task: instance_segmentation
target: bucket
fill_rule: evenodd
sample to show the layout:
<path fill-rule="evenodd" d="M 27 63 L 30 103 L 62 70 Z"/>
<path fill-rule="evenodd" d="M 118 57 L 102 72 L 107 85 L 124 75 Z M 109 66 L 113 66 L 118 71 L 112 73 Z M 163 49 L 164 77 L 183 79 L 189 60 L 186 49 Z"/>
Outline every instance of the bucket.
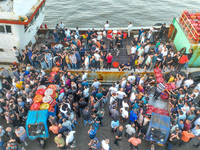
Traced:
<path fill-rule="evenodd" d="M 119 64 L 118 62 L 113 62 L 113 66 L 114 68 L 118 68 Z"/>
<path fill-rule="evenodd" d="M 36 95 L 33 100 L 35 104 L 36 103 L 40 103 L 42 101 L 43 97 L 42 95 Z"/>
<path fill-rule="evenodd" d="M 108 30 L 107 33 L 108 34 L 112 34 L 112 30 Z"/>
<path fill-rule="evenodd" d="M 107 39 L 111 39 L 112 37 L 112 35 L 108 34 L 107 37 Z"/>

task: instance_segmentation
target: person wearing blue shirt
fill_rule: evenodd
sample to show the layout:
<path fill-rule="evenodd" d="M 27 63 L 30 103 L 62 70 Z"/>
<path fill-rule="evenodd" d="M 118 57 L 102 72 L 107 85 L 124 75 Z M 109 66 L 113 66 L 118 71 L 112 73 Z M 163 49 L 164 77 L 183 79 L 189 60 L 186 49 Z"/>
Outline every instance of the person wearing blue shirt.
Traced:
<path fill-rule="evenodd" d="M 136 110 L 131 109 L 133 110 L 130 111 L 130 115 L 129 119 L 131 123 L 134 123 L 137 119 L 137 117 Z"/>
<path fill-rule="evenodd" d="M 32 51 L 30 47 L 27 51 L 26 49 L 26 52 L 28 56 L 32 66 L 34 65 L 32 59 L 31 60 L 32 55 Z"/>
<path fill-rule="evenodd" d="M 45 56 L 45 57 L 46 64 L 47 62 L 50 70 L 52 67 L 52 57 L 50 53 L 47 53 Z"/>
<path fill-rule="evenodd" d="M 85 78 L 82 83 L 83 88 L 84 86 L 88 87 L 89 85 L 89 84 L 86 80 Z"/>
<path fill-rule="evenodd" d="M 25 108 L 25 103 L 26 102 L 22 101 L 22 99 L 18 99 L 18 105 L 23 106 L 21 107 Z"/>
<path fill-rule="evenodd" d="M 131 106 L 133 106 L 132 109 L 135 110 L 133 109 L 138 109 L 139 107 L 137 103 L 135 103 Z"/>
<path fill-rule="evenodd" d="M 111 123 L 112 133 L 117 131 L 117 129 L 119 126 L 119 121 L 116 119 L 112 120 Z"/>
<path fill-rule="evenodd" d="M 88 132 L 89 135 L 91 139 L 95 138 L 97 130 L 94 126 L 91 126 L 89 131 Z"/>
<path fill-rule="evenodd" d="M 59 124 L 59 128 L 61 128 L 57 131 L 61 134 L 62 134 L 66 131 L 68 131 L 68 128 L 66 126 L 62 126 L 62 124 Z"/>
<path fill-rule="evenodd" d="M 183 130 L 184 126 L 184 122 L 183 119 L 181 119 L 178 121 L 178 125 L 181 130 Z"/>
<path fill-rule="evenodd" d="M 77 59 L 77 67 L 79 70 L 80 66 L 81 59 L 79 51 L 76 49 L 75 55 Z"/>
<path fill-rule="evenodd" d="M 89 145 L 92 150 L 96 150 L 100 149 L 100 143 L 98 139 L 97 138 L 93 138 L 95 139 L 92 139 L 88 145 Z"/>
<path fill-rule="evenodd" d="M 142 100 L 145 106 L 146 102 L 147 104 L 146 97 L 142 97 L 141 101 Z"/>

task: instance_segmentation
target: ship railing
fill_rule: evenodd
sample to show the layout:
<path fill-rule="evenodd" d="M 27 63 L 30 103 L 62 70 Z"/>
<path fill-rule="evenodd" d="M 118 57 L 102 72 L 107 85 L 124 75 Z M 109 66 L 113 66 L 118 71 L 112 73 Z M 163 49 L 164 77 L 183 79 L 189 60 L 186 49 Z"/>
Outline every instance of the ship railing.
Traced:
<path fill-rule="evenodd" d="M 13 9 L 13 2 L 11 0 L 7 0 L 7 2 L 2 5 L 0 5 L 0 11 L 3 12 L 10 12 L 11 11 L 12 13 Z"/>

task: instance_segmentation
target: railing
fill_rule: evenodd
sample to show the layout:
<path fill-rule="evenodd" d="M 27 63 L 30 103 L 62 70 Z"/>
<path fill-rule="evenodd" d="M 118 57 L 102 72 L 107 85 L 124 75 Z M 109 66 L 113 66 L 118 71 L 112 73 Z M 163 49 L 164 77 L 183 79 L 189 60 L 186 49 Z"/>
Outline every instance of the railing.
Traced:
<path fill-rule="evenodd" d="M 7 2 L 5 4 L 1 5 L 0 4 L 0 8 L 1 12 L 12 12 L 13 10 L 13 2 L 11 0 L 7 0 Z"/>
<path fill-rule="evenodd" d="M 197 31 L 191 22 L 188 18 L 186 14 L 185 14 L 183 10 L 182 13 L 180 17 L 179 21 L 183 26 L 183 28 L 184 26 L 187 32 L 188 30 L 188 37 L 191 39 L 195 39 L 193 40 L 197 41 L 197 44 L 200 40 L 200 33 L 197 32 Z"/>

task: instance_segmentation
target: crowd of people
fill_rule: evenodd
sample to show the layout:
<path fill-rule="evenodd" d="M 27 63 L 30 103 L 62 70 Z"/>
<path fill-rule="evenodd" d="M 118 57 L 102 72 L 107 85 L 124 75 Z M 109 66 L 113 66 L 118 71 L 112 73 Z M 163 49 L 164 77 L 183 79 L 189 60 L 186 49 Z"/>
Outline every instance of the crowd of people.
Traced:
<path fill-rule="evenodd" d="M 146 113 L 149 105 L 150 101 L 156 101 L 164 92 L 168 92 L 169 96 L 171 126 L 170 135 L 167 144 L 167 149 L 169 150 L 176 144 L 182 145 L 190 141 L 191 139 L 200 135 L 200 121 L 199 96 L 200 84 L 195 85 L 194 80 L 184 75 L 177 71 L 175 75 L 172 74 L 169 79 L 165 78 L 165 82 L 157 84 L 154 75 L 137 73 L 137 75 L 132 72 L 127 78 L 123 77 L 120 81 L 117 81 L 110 87 L 103 86 L 96 78 L 90 86 L 87 80 L 88 73 L 83 71 L 82 74 L 71 74 L 69 70 L 82 68 L 94 71 L 98 68 L 102 70 L 106 66 L 107 70 L 111 68 L 113 56 L 110 50 L 115 49 L 113 45 L 117 44 L 119 52 L 122 45 L 123 37 L 115 37 L 115 43 L 112 38 L 109 46 L 105 44 L 104 39 L 97 40 L 96 32 L 88 30 L 86 40 L 80 37 L 78 29 L 72 34 L 68 28 L 66 31 L 63 23 L 57 25 L 53 35 L 56 43 L 65 42 L 65 47 L 61 44 L 57 44 L 53 46 L 48 42 L 39 49 L 33 49 L 28 47 L 21 54 L 16 47 L 13 48 L 17 58 L 20 63 L 14 63 L 12 70 L 12 79 L 7 69 L 2 68 L 0 74 L 3 78 L 1 92 L 2 96 L 0 100 L 0 113 L 1 119 L 4 119 L 9 126 L 0 126 L 0 148 L 8 150 L 8 149 L 17 150 L 19 144 L 23 143 L 27 146 L 27 134 L 24 127 L 28 112 L 33 103 L 33 99 L 39 86 L 44 85 L 47 87 L 51 84 L 48 80 L 48 74 L 44 71 L 48 68 L 50 69 L 56 66 L 60 67 L 59 73 L 54 75 L 53 84 L 60 86 L 57 90 L 58 95 L 57 102 L 58 110 L 55 116 L 49 116 L 49 130 L 55 135 L 54 140 L 58 148 L 62 149 L 75 148 L 75 141 L 76 127 L 78 123 L 86 126 L 89 124 L 90 128 L 88 132 L 88 137 L 92 140 L 88 143 L 88 147 L 93 150 L 97 150 L 101 148 L 104 150 L 110 150 L 113 145 L 118 146 L 121 139 L 126 139 L 127 143 L 130 143 L 130 149 L 138 150 L 142 141 L 140 140 L 145 137 L 151 119 L 151 115 Z M 174 52 L 173 44 L 160 42 L 159 40 L 163 35 L 165 31 L 165 25 L 163 25 L 160 30 L 152 40 L 155 32 L 153 27 L 147 34 L 141 29 L 138 37 L 132 43 L 130 61 L 124 64 L 119 64 L 119 71 L 124 71 L 124 69 L 137 69 L 152 70 L 156 67 L 161 67 L 164 72 L 165 68 L 179 70 L 183 67 L 187 69 L 189 60 L 193 54 L 191 49 L 189 54 Z M 99 134 L 99 128 L 104 128 L 104 118 L 107 113 L 111 119 L 110 125 L 105 128 L 110 128 L 113 135 L 113 143 L 111 143 L 112 139 L 98 139 L 96 135 Z M 164 83 L 173 85 L 170 91 L 167 90 Z M 106 32 L 109 28 L 108 21 L 105 26 Z M 195 147 L 200 146 L 200 142 L 193 146 Z M 119 47 L 117 43 L 122 43 Z M 153 48 L 154 41 L 156 45 Z"/>
<path fill-rule="evenodd" d="M 57 24 L 56 28 L 53 32 L 52 35 L 55 40 L 55 44 L 52 45 L 48 40 L 41 48 L 36 48 L 26 47 L 25 50 L 19 51 L 14 45 L 13 50 L 15 55 L 20 63 L 29 64 L 32 66 L 41 68 L 46 69 L 50 69 L 54 66 L 62 67 L 62 70 L 71 69 L 82 69 L 94 71 L 98 69 L 101 70 L 106 69 L 110 70 L 113 66 L 112 65 L 113 57 L 119 57 L 120 52 L 124 51 L 127 48 L 124 48 L 123 30 L 118 30 L 118 34 L 110 39 L 103 37 L 99 37 L 96 30 L 89 30 L 84 34 L 79 34 L 78 26 L 75 31 L 70 31 L 70 29 L 65 27 L 65 26 L 62 22 L 59 24 Z M 189 61 L 193 53 L 192 48 L 187 55 L 184 49 L 176 53 L 173 42 L 162 42 L 163 34 L 164 36 L 167 31 L 165 24 L 164 23 L 160 30 L 156 30 L 153 26 L 147 33 L 142 29 L 139 30 L 139 36 L 136 38 L 131 37 L 131 42 L 132 48 L 128 51 L 130 51 L 130 55 L 126 62 L 117 62 L 120 63 L 118 67 L 119 71 L 130 70 L 137 70 L 139 73 L 142 68 L 145 71 L 152 71 L 154 67 L 158 67 L 163 68 L 163 72 L 167 69 L 174 70 L 179 70 L 183 68 L 187 70 Z M 109 30 L 109 26 L 108 21 L 105 25 L 105 34 Z M 128 28 L 129 37 L 132 29 L 132 25 L 130 22 Z"/>

